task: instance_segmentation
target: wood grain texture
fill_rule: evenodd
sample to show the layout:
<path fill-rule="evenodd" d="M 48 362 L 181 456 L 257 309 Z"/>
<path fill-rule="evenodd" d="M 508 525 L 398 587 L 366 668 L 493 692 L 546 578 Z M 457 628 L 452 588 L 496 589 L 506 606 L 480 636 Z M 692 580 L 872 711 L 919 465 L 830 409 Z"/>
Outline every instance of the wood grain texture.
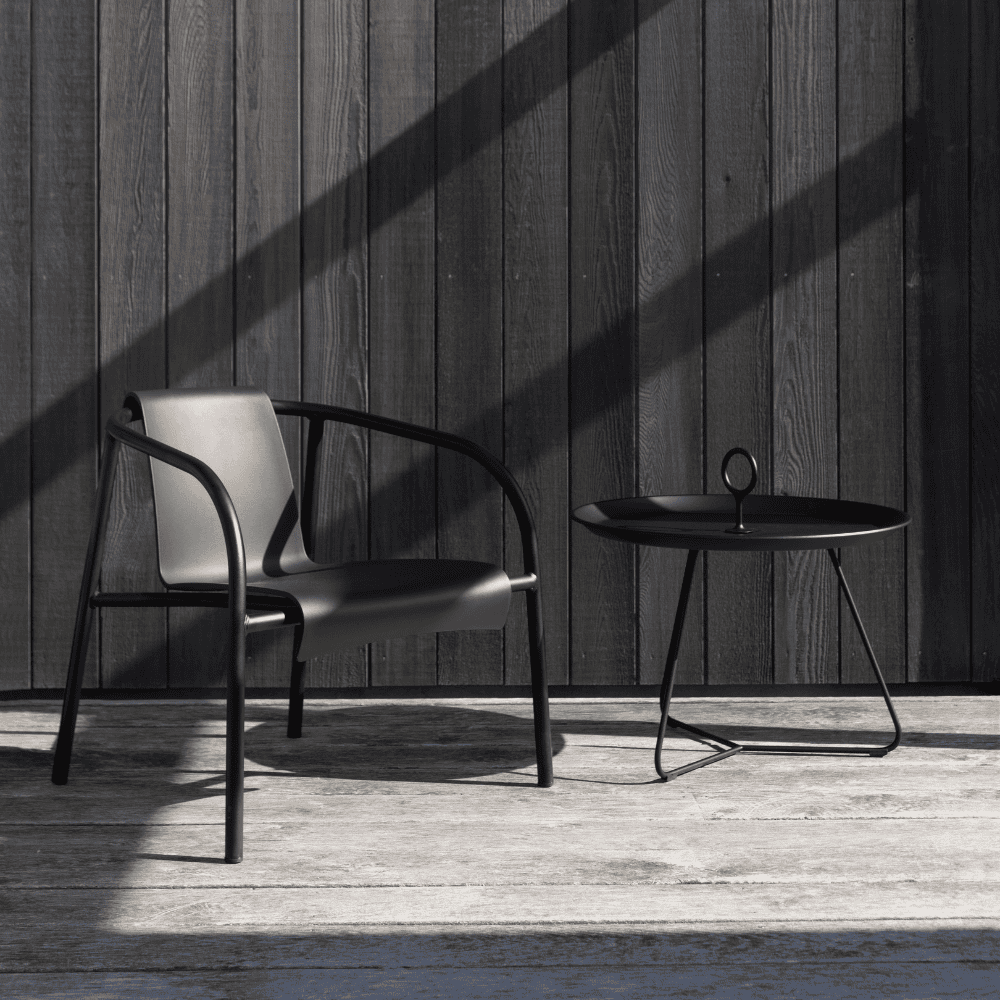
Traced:
<path fill-rule="evenodd" d="M 0 704 L 0 823 L 5 932 L 0 941 L 6 995 L 18 995 L 17 973 L 50 974 L 40 993 L 78 997 L 94 973 L 176 973 L 179 955 L 209 983 L 219 968 L 258 974 L 284 966 L 308 972 L 362 970 L 574 967 L 731 968 L 752 943 L 755 964 L 812 967 L 821 958 L 837 963 L 838 985 L 857 963 L 884 957 L 925 967 L 932 955 L 993 970 L 998 956 L 996 789 L 982 785 L 999 758 L 996 696 L 899 698 L 905 743 L 885 759 L 743 755 L 704 769 L 693 782 L 650 783 L 656 699 L 554 699 L 557 786 L 549 792 L 530 784 L 531 706 L 526 699 L 319 700 L 309 706 L 303 739 L 287 741 L 281 700 L 248 702 L 246 858 L 239 867 L 220 864 L 224 703 L 83 701 L 70 784 L 54 789 L 47 780 L 58 702 Z M 701 698 L 681 699 L 680 714 L 710 726 L 788 735 L 799 730 L 870 732 L 886 724 L 878 698 Z M 666 741 L 670 756 L 700 753 L 696 745 L 674 733 Z M 888 980 L 881 973 L 853 993 L 879 996 Z M 260 978 L 228 989 L 228 995 L 260 995 Z M 102 988 L 113 995 L 138 992 L 120 979 Z M 400 767 L 378 766 L 391 747 Z M 646 980 L 632 998 L 658 994 Z M 451 992 L 468 996 L 467 979 Z"/>
<path fill-rule="evenodd" d="M 903 508 L 905 504 L 902 239 L 903 235 L 902 2 L 872 4 L 859 0 L 849 0 L 838 7 L 838 124 L 839 330 L 840 498 Z M 880 544 L 843 548 L 841 562 L 881 668 L 888 682 L 903 682 L 906 675 L 905 535 L 898 533 Z M 869 682 L 872 672 L 845 601 L 841 602 L 840 680 L 846 683 Z M 868 159 L 872 147 L 887 148 L 877 159 Z M 861 160 L 867 163 L 863 170 L 851 165 Z"/>
<path fill-rule="evenodd" d="M 696 0 L 676 0 L 640 26 L 638 37 L 638 261 L 638 494 L 647 495 L 703 493 L 702 304 L 702 4 Z M 639 683 L 658 683 L 662 678 L 686 556 L 684 552 L 645 546 L 638 550 Z M 703 563 L 698 563 L 676 677 L 679 683 L 700 683 L 704 681 Z"/>
<path fill-rule="evenodd" d="M 301 222 L 304 273 L 309 275 L 302 288 L 302 319 L 303 399 L 364 410 L 368 408 L 368 236 L 366 156 L 368 143 L 367 58 L 367 24 L 364 7 L 351 1 L 307 0 L 302 9 L 302 174 L 304 211 Z M 363 429 L 327 423 L 316 476 L 317 499 L 314 559 L 324 564 L 368 559 L 368 435 Z M 365 647 L 311 660 L 306 681 L 317 686 L 365 686 L 368 681 L 368 651 Z"/>
<path fill-rule="evenodd" d="M 168 14 L 168 259 L 167 382 L 169 387 L 224 386 L 233 383 L 233 41 L 232 9 L 196 0 L 170 2 Z M 226 645 L 221 614 L 193 609 L 169 609 L 169 667 L 171 687 L 219 683 L 224 676 Z"/>
<path fill-rule="evenodd" d="M 31 37 L 30 8 L 16 0 L 1 0 L 0 5 L 0 237 L 0 354 L 5 362 L 0 367 L 0 393 L 5 402 L 0 411 L 0 437 L 4 451 L 4 473 L 0 480 L 0 492 L 3 496 L 0 517 L 0 550 L 3 554 L 4 578 L 0 599 L 0 689 L 31 688 L 31 490 L 30 435 L 25 433 L 31 422 L 31 159 Z"/>
<path fill-rule="evenodd" d="M 772 405 L 773 493 L 780 495 L 836 497 L 838 489 L 837 366 L 837 260 L 830 252 L 836 243 L 837 223 L 836 153 L 836 6 L 825 0 L 776 5 L 772 22 Z M 780 553 L 774 556 L 774 674 L 776 682 L 836 682 L 839 675 L 839 607 L 837 583 L 825 551 Z"/>
<path fill-rule="evenodd" d="M 235 7 L 235 93 L 236 97 L 235 194 L 235 384 L 254 386 L 279 399 L 300 399 L 301 356 L 300 317 L 300 169 L 299 60 L 300 26 L 297 6 L 278 0 L 237 0 Z M 287 629 L 253 635 L 247 640 L 247 686 L 275 686 L 287 683 L 292 657 L 293 630 Z M 299 422 L 283 421 L 282 431 L 294 483 L 299 484 Z"/>
<path fill-rule="evenodd" d="M 100 428 L 119 412 L 128 390 L 165 387 L 165 175 L 164 171 L 165 35 L 163 0 L 149 0 L 132 6 L 108 5 L 100 18 L 101 59 L 99 173 L 101 195 L 99 222 L 100 362 Z M 108 528 L 101 588 L 110 591 L 153 591 L 162 589 L 157 569 L 156 537 L 148 457 L 123 447 L 120 457 Z M 167 609 L 103 609 L 100 614 L 101 685 L 107 687 L 167 687 Z"/>
<path fill-rule="evenodd" d="M 970 290 L 972 395 L 971 402 L 971 607 L 972 679 L 978 681 L 1000 681 L 1000 542 L 997 527 L 1000 522 L 1000 355 L 997 338 L 1000 309 L 1000 197 L 997 180 L 1000 175 L 1000 66 L 996 57 L 1000 40 L 1000 8 L 986 0 L 976 0 L 971 4 L 970 173 Z"/>
<path fill-rule="evenodd" d="M 707 3 L 705 10 L 705 441 L 705 480 L 707 493 L 723 493 L 719 472 L 723 456 L 734 446 L 742 446 L 758 457 L 759 477 L 757 492 L 771 493 L 771 393 L 769 163 L 769 120 L 768 5 L 760 0 Z M 772 682 L 772 557 L 768 554 L 708 553 L 706 560 L 706 676 L 709 683 L 730 683 L 737 677 L 748 683 Z"/>
<path fill-rule="evenodd" d="M 370 275 L 369 385 L 371 411 L 426 426 L 435 422 L 435 211 L 434 182 L 435 20 L 432 0 L 373 0 L 369 9 L 369 147 Z M 430 446 L 376 433 L 370 441 L 370 541 L 372 558 L 436 557 L 436 458 Z M 373 685 L 437 683 L 436 635 L 425 635 L 371 644 L 370 678 Z M 405 132 L 406 142 L 389 145 Z"/>
<path fill-rule="evenodd" d="M 32 352 L 31 383 L 34 430 L 32 438 L 31 600 L 33 648 L 32 684 L 40 688 L 63 685 L 83 564 L 91 526 L 96 479 L 97 363 L 96 293 L 96 129 L 95 2 L 65 4 L 49 1 L 35 4 L 32 10 L 32 241 Z M 97 684 L 96 643 L 93 639 L 83 685 Z M 45 412 L 66 403 L 59 410 L 64 422 L 52 433 L 46 433 Z"/>
<path fill-rule="evenodd" d="M 504 78 L 504 250 L 504 459 L 524 490 L 535 524 L 540 550 L 540 580 L 547 674 L 550 683 L 569 684 L 569 592 L 568 237 L 568 182 L 567 33 L 561 0 L 532 0 L 506 6 L 504 20 L 505 67 Z M 531 682 L 524 599 L 513 599 L 505 634 L 505 683 L 524 684 Z M 510 574 L 522 571 L 521 537 L 509 507 L 505 507 L 506 565 Z"/>
<path fill-rule="evenodd" d="M 438 0 L 436 7 L 436 141 L 437 427 L 472 439 L 498 457 L 503 454 L 503 229 L 502 96 L 503 8 L 492 0 Z M 443 451 L 438 454 L 438 555 L 443 558 L 470 559 L 502 565 L 504 557 L 504 496 L 487 472 L 465 457 Z M 503 679 L 503 632 L 482 630 L 444 633 L 438 637 L 438 683 L 500 683 Z"/>
<path fill-rule="evenodd" d="M 571 146 L 570 347 L 571 506 L 634 493 L 636 484 L 634 373 L 635 351 L 634 10 L 628 5 L 616 5 L 601 17 L 583 17 L 580 8 L 570 10 L 570 140 Z M 636 683 L 636 640 L 635 547 L 600 538 L 574 526 L 571 553 L 571 683 Z M 586 63 L 582 56 L 596 52 Z"/>
<path fill-rule="evenodd" d="M 906 324 L 907 506 L 914 520 L 907 533 L 908 587 L 908 680 L 966 680 L 970 678 L 969 433 L 969 102 L 969 26 L 967 6 L 944 6 L 928 0 L 906 0 L 905 92 L 906 106 L 905 320 Z"/>

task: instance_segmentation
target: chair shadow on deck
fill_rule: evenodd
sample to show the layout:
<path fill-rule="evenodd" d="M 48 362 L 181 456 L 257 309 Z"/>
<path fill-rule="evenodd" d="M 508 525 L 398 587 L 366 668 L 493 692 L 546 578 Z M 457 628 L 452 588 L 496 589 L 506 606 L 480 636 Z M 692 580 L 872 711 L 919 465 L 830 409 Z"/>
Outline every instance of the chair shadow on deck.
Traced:
<path fill-rule="evenodd" d="M 522 718 L 495 711 L 443 705 L 356 705 L 340 708 L 310 708 L 307 703 L 302 739 L 290 742 L 285 735 L 285 712 L 282 708 L 267 709 L 248 706 L 247 775 L 283 773 L 289 776 L 371 781 L 438 782 L 468 781 L 532 769 L 524 784 L 534 784 L 535 751 L 531 713 Z M 565 748 L 565 738 L 553 732 L 553 756 Z M 254 763 L 269 770 L 254 771 Z M 509 786 L 512 780 L 497 782 Z"/>

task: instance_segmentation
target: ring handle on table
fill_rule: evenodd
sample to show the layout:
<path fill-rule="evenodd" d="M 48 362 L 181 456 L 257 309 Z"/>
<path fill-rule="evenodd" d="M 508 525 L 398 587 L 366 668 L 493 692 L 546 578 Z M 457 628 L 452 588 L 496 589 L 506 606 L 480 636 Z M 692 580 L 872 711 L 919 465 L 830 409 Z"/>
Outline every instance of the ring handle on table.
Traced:
<path fill-rule="evenodd" d="M 724 484 L 729 492 L 733 495 L 736 502 L 736 523 L 732 528 L 726 529 L 726 533 L 734 533 L 738 534 L 751 533 L 753 529 L 746 528 L 743 523 L 742 512 L 742 502 L 750 494 L 757 484 L 758 478 L 757 464 L 751 453 L 741 447 L 733 447 L 725 456 L 722 462 L 721 473 Z M 751 476 L 749 484 L 744 489 L 739 489 L 730 482 L 728 475 L 728 465 L 733 456 L 738 454 L 742 455 L 749 461 L 751 468 Z"/>

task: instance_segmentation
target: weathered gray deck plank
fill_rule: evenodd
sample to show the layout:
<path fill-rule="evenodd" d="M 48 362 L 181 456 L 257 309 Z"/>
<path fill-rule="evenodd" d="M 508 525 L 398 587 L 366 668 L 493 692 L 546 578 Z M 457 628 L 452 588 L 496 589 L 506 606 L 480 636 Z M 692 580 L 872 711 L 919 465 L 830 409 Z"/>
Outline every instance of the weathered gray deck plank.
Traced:
<path fill-rule="evenodd" d="M 472 969 L 313 969 L 233 971 L 144 974 L 12 976 L 10 1000 L 67 1000 L 97 996 L 141 996 L 150 1000 L 180 999 L 227 1000 L 233 996 L 318 998 L 323 997 L 379 997 L 438 998 L 445 997 L 520 998 L 548 993 L 571 1000 L 611 994 L 622 1000 L 647 1000 L 667 988 L 676 1000 L 706 1000 L 724 995 L 729 1000 L 751 1000 L 764 995 L 819 996 L 833 1000 L 861 997 L 875 980 L 886 996 L 907 996 L 918 986 L 937 997 L 988 998 L 995 997 L 995 969 L 981 968 L 972 963 L 929 962 L 925 959 L 910 963 L 883 960 L 860 963 L 845 972 L 842 962 L 814 963 L 789 969 L 782 965 L 762 968 L 759 963 L 727 964 L 722 968 L 671 963 L 653 968 L 641 968 L 599 965 L 584 968 Z"/>
<path fill-rule="evenodd" d="M 304 822 L 295 814 L 282 823 L 257 821 L 248 796 L 245 860 L 239 868 L 213 863 L 222 857 L 222 832 L 219 823 L 115 828 L 93 826 L 5 827 L 0 885 L 7 888 L 144 887 L 154 890 L 171 887 L 368 886 L 442 886 L 472 884 L 520 886 L 647 885 L 766 883 L 780 884 L 930 882 L 951 881 L 954 885 L 1000 883 L 995 818 L 787 821 L 669 823 L 651 817 L 637 822 L 622 809 L 618 815 L 563 822 L 496 817 L 459 825 L 436 823 L 396 823 L 388 809 L 380 821 L 365 824 L 331 810 L 325 818 Z"/>

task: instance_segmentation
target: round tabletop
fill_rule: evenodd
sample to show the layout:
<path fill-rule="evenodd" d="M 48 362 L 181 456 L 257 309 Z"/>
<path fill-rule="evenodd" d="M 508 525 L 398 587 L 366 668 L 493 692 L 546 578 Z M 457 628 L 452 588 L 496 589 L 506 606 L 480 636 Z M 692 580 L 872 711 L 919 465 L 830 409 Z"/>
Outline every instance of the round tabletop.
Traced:
<path fill-rule="evenodd" d="M 573 519 L 599 535 L 644 545 L 703 550 L 731 550 L 754 551 L 838 548 L 874 540 L 911 523 L 907 513 L 889 507 L 851 501 L 791 496 L 751 495 L 742 500 L 743 532 L 735 532 L 737 505 L 733 496 L 708 494 L 626 498 L 601 501 L 585 505 L 573 511 Z"/>

